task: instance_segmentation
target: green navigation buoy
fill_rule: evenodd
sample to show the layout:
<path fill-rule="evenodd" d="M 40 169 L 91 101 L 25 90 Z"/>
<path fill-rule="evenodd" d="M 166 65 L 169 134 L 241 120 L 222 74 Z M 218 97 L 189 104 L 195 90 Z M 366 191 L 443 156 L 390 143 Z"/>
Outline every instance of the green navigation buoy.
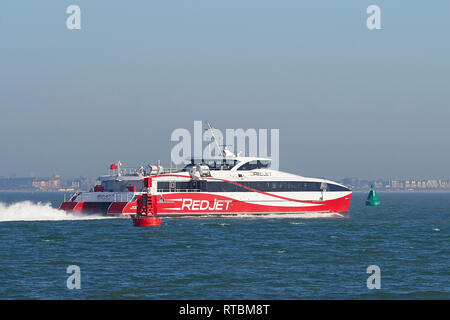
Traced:
<path fill-rule="evenodd" d="M 378 198 L 377 194 L 374 188 L 374 185 L 371 185 L 371 189 L 369 193 L 368 197 L 366 201 L 366 205 L 369 206 L 377 206 L 381 204 L 381 203 Z"/>

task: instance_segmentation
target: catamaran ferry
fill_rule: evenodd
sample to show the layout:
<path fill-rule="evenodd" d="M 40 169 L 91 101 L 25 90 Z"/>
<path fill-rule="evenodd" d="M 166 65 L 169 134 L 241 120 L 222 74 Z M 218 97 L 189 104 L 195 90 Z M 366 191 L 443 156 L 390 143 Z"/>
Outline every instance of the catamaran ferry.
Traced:
<path fill-rule="evenodd" d="M 166 170 L 159 165 L 144 167 L 138 169 L 122 168 L 121 163 L 111 165 L 111 174 L 99 177 L 100 184 L 95 186 L 90 192 L 81 192 L 73 194 L 69 199 L 61 204 L 60 208 L 67 211 L 111 215 L 136 215 L 140 210 L 143 195 L 147 195 L 148 203 L 159 216 L 201 216 L 246 214 L 251 215 L 321 213 L 327 214 L 336 213 L 338 217 L 348 212 L 352 195 L 352 191 L 346 186 L 326 179 L 310 178 L 270 169 L 270 159 L 257 157 L 243 157 L 235 155 L 226 148 L 222 150 L 222 156 L 210 159 L 194 159 L 181 170 Z"/>

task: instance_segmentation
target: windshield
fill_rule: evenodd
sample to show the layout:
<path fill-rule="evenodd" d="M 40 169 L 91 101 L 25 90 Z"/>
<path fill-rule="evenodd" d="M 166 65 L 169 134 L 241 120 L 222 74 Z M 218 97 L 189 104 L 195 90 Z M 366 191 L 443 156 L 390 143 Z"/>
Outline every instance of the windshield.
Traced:
<path fill-rule="evenodd" d="M 198 160 L 191 161 L 191 163 L 185 166 L 184 171 L 189 171 L 189 169 L 197 164 L 208 166 L 210 170 L 230 170 L 237 164 L 237 160 L 231 159 L 211 159 L 209 160 L 202 160 L 196 161 Z"/>
<path fill-rule="evenodd" d="M 270 161 L 268 160 L 254 160 L 256 161 L 251 161 L 246 163 L 237 169 L 240 170 L 248 170 L 261 169 L 265 169 L 269 167 L 270 165 Z"/>

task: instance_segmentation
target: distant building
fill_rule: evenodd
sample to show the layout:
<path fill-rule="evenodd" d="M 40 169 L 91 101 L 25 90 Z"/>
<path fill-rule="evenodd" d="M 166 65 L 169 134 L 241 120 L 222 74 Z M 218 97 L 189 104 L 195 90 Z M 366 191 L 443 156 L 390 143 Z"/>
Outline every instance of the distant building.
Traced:
<path fill-rule="evenodd" d="M 57 190 L 61 188 L 61 182 L 58 175 L 58 177 L 52 178 L 45 178 L 37 179 L 32 184 L 34 188 L 44 191 L 53 191 Z"/>
<path fill-rule="evenodd" d="M 21 178 L 12 177 L 10 178 L 0 178 L 0 190 L 21 190 L 32 189 L 35 178 L 31 177 L 27 177 Z"/>

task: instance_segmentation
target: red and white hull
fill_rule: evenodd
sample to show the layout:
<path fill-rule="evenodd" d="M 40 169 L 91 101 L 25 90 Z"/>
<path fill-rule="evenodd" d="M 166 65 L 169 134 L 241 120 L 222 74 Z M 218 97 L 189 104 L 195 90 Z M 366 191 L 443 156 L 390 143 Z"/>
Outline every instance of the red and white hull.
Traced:
<path fill-rule="evenodd" d="M 329 199 L 319 200 L 300 200 L 301 194 L 295 198 L 282 195 L 265 195 L 251 199 L 243 200 L 241 195 L 226 195 L 192 192 L 194 193 L 175 193 L 157 194 L 156 201 L 158 215 L 165 216 L 231 215 L 242 214 L 257 214 L 257 215 L 278 213 L 283 214 L 288 214 L 309 213 L 313 212 L 322 213 L 344 213 L 348 212 L 352 194 L 351 192 L 340 192 Z M 91 214 L 124 215 L 136 214 L 137 203 L 134 200 L 129 202 L 65 202 L 61 205 L 61 209 L 68 211 Z M 312 195 L 303 195 L 303 198 L 307 196 Z"/>
<path fill-rule="evenodd" d="M 262 162 L 268 160 L 263 158 L 236 157 L 232 156 L 230 161 L 231 165 L 227 166 L 226 160 L 216 161 L 208 165 L 203 162 L 199 165 L 192 164 L 177 172 L 150 174 L 143 176 L 136 175 L 127 177 L 121 175 L 105 177 L 101 186 L 96 186 L 93 192 L 84 192 L 73 196 L 71 200 L 62 204 L 61 209 L 69 211 L 110 215 L 135 215 L 138 209 L 137 200 L 144 193 L 152 196 L 152 202 L 158 216 L 202 216 L 250 214 L 254 215 L 318 213 L 348 213 L 352 192 L 348 187 L 329 180 L 304 177 L 269 169 Z"/>
<path fill-rule="evenodd" d="M 270 195 L 252 200 L 236 199 L 233 195 L 227 196 L 215 194 L 199 193 L 170 193 L 162 195 L 157 204 L 158 208 L 158 214 L 170 216 L 179 215 L 214 215 L 243 214 L 253 214 L 294 213 L 308 213 L 312 212 L 335 213 L 344 213 L 348 211 L 351 199 L 351 192 L 329 200 L 317 201 L 299 200 L 292 198 L 279 199 L 277 195 L 271 199 Z"/>

